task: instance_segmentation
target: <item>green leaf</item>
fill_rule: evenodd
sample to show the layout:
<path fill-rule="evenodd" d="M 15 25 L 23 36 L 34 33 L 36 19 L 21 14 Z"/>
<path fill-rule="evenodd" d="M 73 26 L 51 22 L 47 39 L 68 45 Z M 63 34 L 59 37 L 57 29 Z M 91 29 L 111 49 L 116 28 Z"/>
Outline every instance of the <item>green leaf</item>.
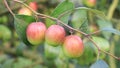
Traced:
<path fill-rule="evenodd" d="M 107 21 L 105 14 L 102 12 L 98 10 L 85 7 L 79 7 L 75 9 L 78 10 L 85 10 L 89 11 L 93 13 L 97 16 L 102 19 L 106 19 Z"/>
<path fill-rule="evenodd" d="M 90 68 L 109 68 L 108 64 L 103 60 L 97 60 L 95 63 L 90 66 Z"/>
<path fill-rule="evenodd" d="M 19 42 L 21 43 L 16 47 L 16 52 L 18 56 L 23 56 L 23 51 L 27 48 L 25 44 L 23 42 Z"/>
<path fill-rule="evenodd" d="M 95 54 L 95 48 L 96 48 L 93 44 L 92 42 L 88 41 L 87 40 L 84 44 L 84 52 L 82 56 L 77 59 L 79 60 L 77 60 L 79 64 L 84 65 L 88 65 L 94 61 L 96 60 L 96 55 L 95 57 L 96 52 Z M 89 55 L 89 59 L 88 57 Z"/>
<path fill-rule="evenodd" d="M 87 33 L 89 33 L 88 26 L 87 13 L 87 11 L 85 10 L 80 10 L 76 11 L 73 13 L 70 25 L 71 26 L 74 28 L 79 29 L 84 32 Z"/>
<path fill-rule="evenodd" d="M 16 62 L 14 63 L 12 68 L 22 68 L 29 67 L 32 63 L 33 62 L 29 59 L 21 57 L 18 57 Z"/>
<path fill-rule="evenodd" d="M 88 34 L 90 32 L 89 29 L 88 24 L 88 20 L 86 19 L 82 24 L 79 29 L 84 32 Z"/>
<path fill-rule="evenodd" d="M 95 9 L 88 8 L 84 7 L 79 7 L 74 10 L 78 11 L 77 10 L 89 11 L 93 13 L 93 14 L 97 16 L 101 19 L 103 19 L 107 20 L 104 13 Z M 80 29 L 82 31 L 86 33 L 89 33 L 90 32 L 88 26 L 88 22 L 87 15 L 84 16 L 87 16 L 82 19 L 82 18 L 78 18 L 84 21 L 81 26 Z M 81 17 L 83 16 L 81 13 Z M 84 13 L 83 12 L 83 14 L 84 14 Z M 79 25 L 80 25 L 80 24 L 79 23 Z"/>
<path fill-rule="evenodd" d="M 2 64 L 0 64 L 0 68 L 3 68 Z"/>
<path fill-rule="evenodd" d="M 120 35 L 120 31 L 113 28 L 102 28 L 101 31 L 103 31 L 107 32 L 105 31 L 109 32 L 119 35 Z"/>
<path fill-rule="evenodd" d="M 74 4 L 72 2 L 69 2 L 69 1 L 64 1 L 57 6 L 51 15 L 52 17 L 58 18 L 62 14 L 66 13 L 65 15 L 62 16 L 60 19 L 61 21 L 63 21 L 64 23 L 68 24 L 68 19 L 69 19 L 70 11 L 72 12 L 73 9 L 74 9 Z M 49 19 L 47 19 L 46 25 L 47 24 L 47 26 L 53 25 L 52 24 L 55 24 L 56 22 L 55 22 Z M 69 12 L 68 11 L 69 11 Z M 66 12 L 67 12 L 67 13 Z"/>
<path fill-rule="evenodd" d="M 110 45 L 108 41 L 109 40 L 103 39 L 105 38 L 93 36 L 92 38 L 95 43 L 97 44 L 100 49 L 107 51 L 110 49 Z M 96 53 L 98 51 L 96 48 Z"/>
<path fill-rule="evenodd" d="M 3 68 L 12 68 L 12 67 L 14 60 L 15 59 L 10 59 L 6 60 L 3 64 Z"/>
<path fill-rule="evenodd" d="M 103 28 L 113 28 L 112 23 L 108 21 L 102 20 L 97 20 L 97 23 L 101 31 Z M 103 36 L 107 39 L 109 39 L 112 34 L 109 32 L 102 32 Z"/>
<path fill-rule="evenodd" d="M 7 55 L 3 54 L 4 55 L 0 55 L 0 63 L 1 63 L 6 60 L 7 60 Z"/>
<path fill-rule="evenodd" d="M 28 25 L 29 24 L 33 22 L 35 22 L 35 21 L 34 17 L 29 16 L 25 15 L 15 15 L 14 20 L 14 25 L 17 33 L 20 39 L 27 45 L 31 45 L 28 41 L 26 37 L 26 29 Z"/>
<path fill-rule="evenodd" d="M 72 16 L 71 23 L 70 23 L 73 28 L 79 29 L 82 24 L 86 19 L 87 18 L 87 14 L 86 10 L 77 10 L 79 11 L 75 11 Z"/>
<path fill-rule="evenodd" d="M 67 68 L 67 62 L 64 60 L 58 57 L 58 59 L 57 57 L 54 61 L 57 68 Z"/>

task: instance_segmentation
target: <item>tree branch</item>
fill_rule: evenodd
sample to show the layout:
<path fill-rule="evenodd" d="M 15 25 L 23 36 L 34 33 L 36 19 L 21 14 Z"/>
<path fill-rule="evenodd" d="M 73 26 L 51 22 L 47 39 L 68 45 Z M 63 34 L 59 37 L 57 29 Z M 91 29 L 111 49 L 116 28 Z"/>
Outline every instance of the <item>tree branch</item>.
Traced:
<path fill-rule="evenodd" d="M 78 32 L 82 34 L 86 37 L 95 45 L 98 50 L 99 53 L 102 52 L 108 55 L 109 55 L 114 58 L 118 60 L 120 60 L 120 58 L 113 55 L 99 48 L 97 44 L 92 40 L 90 36 L 92 35 L 90 35 L 85 33 L 79 30 L 73 28 L 66 24 L 60 20 L 56 18 L 46 15 L 39 13 L 30 8 L 30 7 L 21 1 L 15 0 L 14 1 L 19 3 L 22 4 L 28 8 L 36 15 L 47 18 L 52 19 L 52 20 L 57 21 L 65 26 L 71 30 Z M 98 53 L 98 55 L 99 55 L 99 54 Z"/>

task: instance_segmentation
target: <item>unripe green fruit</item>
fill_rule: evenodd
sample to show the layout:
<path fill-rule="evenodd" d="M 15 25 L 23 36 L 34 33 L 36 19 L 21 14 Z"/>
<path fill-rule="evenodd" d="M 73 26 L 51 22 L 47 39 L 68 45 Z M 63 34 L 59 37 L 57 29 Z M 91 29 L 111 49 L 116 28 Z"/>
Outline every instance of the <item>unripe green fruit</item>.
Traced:
<path fill-rule="evenodd" d="M 90 8 L 95 7 L 96 3 L 96 0 L 83 0 L 83 4 L 88 7 L 92 7 Z"/>
<path fill-rule="evenodd" d="M 54 25 L 50 26 L 46 32 L 45 39 L 48 44 L 54 46 L 60 45 L 63 41 L 63 39 L 64 39 L 66 34 L 64 28 L 61 26 L 57 25 Z"/>
<path fill-rule="evenodd" d="M 0 39 L 1 39 L 5 41 L 9 40 L 11 38 L 12 34 L 9 28 L 4 25 L 0 25 Z"/>
<path fill-rule="evenodd" d="M 84 50 L 84 47 L 82 39 L 78 36 L 74 35 L 69 35 L 71 36 L 67 36 L 64 41 L 63 46 L 63 50 L 65 55 L 71 58 L 76 58 L 81 56 Z"/>
<path fill-rule="evenodd" d="M 38 45 L 44 41 L 45 36 L 46 26 L 41 22 L 34 22 L 30 24 L 29 24 L 26 31 L 27 38 L 30 43 L 34 45 Z"/>

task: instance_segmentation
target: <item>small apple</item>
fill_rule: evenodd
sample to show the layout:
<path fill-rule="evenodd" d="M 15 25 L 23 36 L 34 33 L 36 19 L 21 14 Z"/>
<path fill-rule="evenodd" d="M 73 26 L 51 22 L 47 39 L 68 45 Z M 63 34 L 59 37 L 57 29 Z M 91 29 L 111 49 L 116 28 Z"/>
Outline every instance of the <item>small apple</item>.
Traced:
<path fill-rule="evenodd" d="M 83 0 L 83 4 L 88 7 L 92 7 L 90 8 L 95 7 L 96 3 L 96 0 Z"/>
<path fill-rule="evenodd" d="M 30 24 L 29 24 L 26 31 L 26 35 L 29 42 L 34 45 L 38 45 L 44 41 L 45 36 L 45 32 L 47 28 L 46 27 L 44 23 L 40 22 L 34 22 Z"/>
<path fill-rule="evenodd" d="M 29 15 L 31 16 L 32 15 L 32 11 L 31 11 L 27 8 L 24 7 L 22 8 L 18 11 L 18 14 Z"/>
<path fill-rule="evenodd" d="M 30 2 L 29 5 L 33 10 L 37 11 L 38 7 L 37 3 L 35 2 Z"/>
<path fill-rule="evenodd" d="M 84 47 L 82 39 L 78 36 L 74 35 L 70 35 L 70 36 L 65 37 L 65 39 L 63 43 L 63 51 L 65 55 L 71 58 L 76 58 L 81 56 L 84 50 Z"/>
<path fill-rule="evenodd" d="M 45 39 L 48 44 L 54 46 L 60 45 L 63 41 L 64 38 L 66 34 L 64 28 L 62 26 L 58 25 L 51 25 L 47 30 L 46 32 Z"/>

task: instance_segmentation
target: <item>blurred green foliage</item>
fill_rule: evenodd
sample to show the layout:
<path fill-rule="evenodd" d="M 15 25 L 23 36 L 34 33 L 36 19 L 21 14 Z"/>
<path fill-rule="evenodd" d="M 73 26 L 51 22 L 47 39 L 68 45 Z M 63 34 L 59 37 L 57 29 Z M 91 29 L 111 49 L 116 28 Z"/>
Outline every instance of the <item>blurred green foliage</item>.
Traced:
<path fill-rule="evenodd" d="M 85 46 L 85 50 L 83 56 L 79 57 L 77 60 L 73 59 L 67 59 L 67 57 L 65 57 L 61 49 L 52 47 L 46 45 L 42 47 L 35 48 L 35 47 L 31 49 L 31 48 L 22 43 L 21 45 L 21 40 L 18 38 L 25 38 L 25 37 L 24 28 L 29 24 L 26 24 L 26 20 L 28 23 L 32 20 L 34 20 L 30 17 L 24 16 L 21 15 L 19 18 L 19 14 L 16 20 L 17 20 L 18 23 L 18 19 L 20 20 L 19 23 L 20 23 L 17 29 L 18 33 L 17 31 L 18 34 L 16 34 L 16 30 L 14 26 L 14 19 L 5 6 L 3 2 L 3 0 L 0 0 L 0 68 L 68 68 L 90 68 L 88 67 L 96 61 L 97 54 L 94 52 L 96 51 L 94 45 L 87 41 L 84 42 Z M 113 18 L 109 21 L 106 21 L 94 15 L 96 15 L 96 14 L 83 10 L 79 10 L 75 12 L 71 12 L 71 14 L 68 14 L 60 18 L 62 19 L 59 19 L 67 23 L 71 26 L 77 29 L 80 29 L 81 31 L 80 26 L 84 23 L 85 20 L 87 24 L 86 24 L 81 28 L 88 27 L 87 28 L 88 30 L 90 24 L 94 24 L 100 29 L 106 27 L 117 28 L 115 29 L 120 30 L 120 7 L 120 0 L 119 3 L 117 7 L 114 12 Z M 74 9 L 74 6 L 72 5 L 68 7 L 68 5 L 66 6 L 65 4 L 63 5 L 67 7 L 63 10 L 61 9 L 64 7 L 60 7 L 58 12 L 56 7 L 57 5 L 63 1 L 64 0 L 27 0 L 27 4 L 32 1 L 36 1 L 38 5 L 38 12 L 55 17 L 57 17 L 64 12 L 70 9 L 70 10 Z M 105 32 L 97 34 L 93 35 L 96 36 L 97 36 L 100 38 L 105 39 L 105 41 L 110 42 L 113 41 L 115 45 L 115 54 L 116 56 L 120 56 L 119 54 L 120 52 L 120 45 L 119 47 L 120 41 L 120 37 L 111 33 Z M 99 10 L 105 13 L 105 15 L 107 15 L 109 6 L 111 5 L 112 1 L 113 0 L 97 0 L 97 4 L 93 7 L 91 8 Z M 21 7 L 21 5 L 17 3 L 10 0 L 8 2 L 13 12 L 17 14 L 18 11 Z M 69 1 L 73 1 L 69 3 L 73 4 L 71 3 L 75 4 L 75 7 L 79 7 L 83 6 L 87 7 L 81 2 L 84 0 L 71 0 Z M 110 57 L 105 55 L 100 59 L 104 59 L 107 63 L 108 65 L 109 61 L 108 57 Z M 120 62 L 117 60 L 115 60 L 115 62 L 116 68 L 119 68 L 120 66 Z M 94 41 L 101 42 L 98 44 L 102 44 L 102 46 L 104 46 L 104 41 L 100 39 L 98 41 L 98 39 Z M 50 22 L 44 19 L 38 19 L 38 21 Z M 24 35 L 22 35 L 18 37 L 19 34 L 24 34 Z M 22 29 L 24 31 L 20 33 L 19 33 Z M 38 62 L 39 60 L 44 62 Z M 85 32 L 88 33 L 93 33 L 91 32 Z M 116 37 L 113 39 L 114 35 Z M 105 43 L 107 46 L 108 44 L 105 42 Z M 84 31 L 87 31 L 86 28 Z M 84 36 L 81 37 L 84 39 Z M 107 49 L 108 53 L 109 52 L 108 50 L 110 49 Z M 56 8 L 56 10 L 54 10 L 55 8 Z M 36 18 L 33 16 L 32 16 L 32 17 Z M 20 26 L 21 28 L 21 29 L 19 28 Z M 24 42 L 26 41 L 24 40 L 23 40 Z M 25 27 L 23 28 L 24 25 Z M 41 49 L 42 51 L 39 50 Z M 95 62 L 98 63 L 100 62 Z M 24 23 L 23 21 L 24 19 Z"/>

